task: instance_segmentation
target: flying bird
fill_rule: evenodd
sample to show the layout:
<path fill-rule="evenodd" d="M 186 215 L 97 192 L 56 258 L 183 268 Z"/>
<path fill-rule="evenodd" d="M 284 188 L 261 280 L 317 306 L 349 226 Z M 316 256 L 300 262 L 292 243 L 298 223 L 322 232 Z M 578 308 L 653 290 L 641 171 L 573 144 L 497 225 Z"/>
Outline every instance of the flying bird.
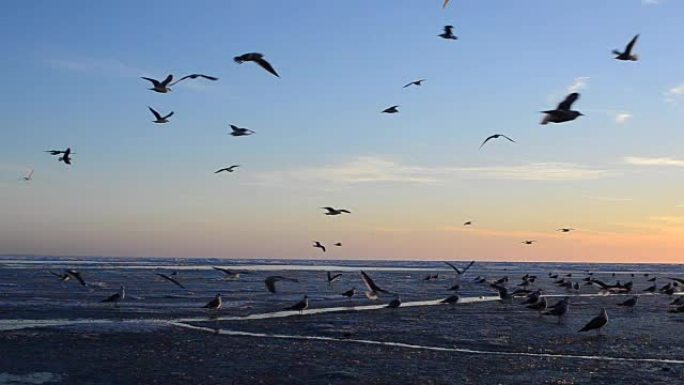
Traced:
<path fill-rule="evenodd" d="M 399 105 L 396 105 L 389 107 L 383 110 L 382 113 L 386 113 L 391 114 L 398 113 L 399 111 L 398 109 Z"/>
<path fill-rule="evenodd" d="M 342 245 L 342 243 L 340 242 L 338 242 L 334 244 L 334 246 L 341 247 Z"/>
<path fill-rule="evenodd" d="M 146 77 L 141 78 L 152 82 L 153 88 L 148 89 L 160 93 L 167 93 L 172 91 L 170 87 L 170 83 L 171 83 L 173 79 L 173 75 L 169 74 L 164 80 L 160 82 L 158 80 Z"/>
<path fill-rule="evenodd" d="M 185 287 L 175 279 L 168 275 L 161 273 L 157 273 L 157 275 L 174 284 L 179 287 L 183 289 L 185 289 Z"/>
<path fill-rule="evenodd" d="M 351 212 L 345 209 L 336 209 L 332 207 L 322 207 L 322 209 L 326 210 L 326 213 L 323 214 L 330 216 L 334 216 L 339 215 L 345 213 L 350 214 Z"/>
<path fill-rule="evenodd" d="M 87 284 L 83 278 L 80 272 L 79 272 L 75 270 L 66 270 L 65 273 L 67 274 L 78 281 L 79 281 L 80 284 L 85 287 Z"/>
<path fill-rule="evenodd" d="M 307 295 L 305 295 L 303 299 L 299 302 L 289 307 L 284 308 L 283 310 L 286 310 L 297 311 L 301 313 L 308 308 L 309 304 Z"/>
<path fill-rule="evenodd" d="M 339 279 L 342 275 L 341 273 L 335 274 L 334 275 L 329 272 L 325 272 L 327 273 L 327 280 L 329 285 L 333 283 L 335 281 Z"/>
<path fill-rule="evenodd" d="M 389 291 L 383 289 L 376 285 L 374 282 L 365 272 L 361 271 L 362 279 L 369 291 L 365 295 L 370 299 L 375 299 L 378 297 L 378 293 L 389 293 Z"/>
<path fill-rule="evenodd" d="M 192 75 L 187 75 L 172 83 L 168 86 L 172 86 L 184 80 L 189 79 L 194 79 L 201 78 L 212 81 L 217 81 L 218 79 L 217 77 L 201 74 L 190 74 Z"/>
<path fill-rule="evenodd" d="M 125 290 L 124 286 L 120 286 L 120 291 L 116 293 L 101 301 L 103 303 L 114 303 L 115 307 L 117 304 L 125 299 Z"/>
<path fill-rule="evenodd" d="M 268 72 L 277 77 L 279 76 L 275 69 L 271 66 L 272 65 L 263 58 L 263 54 L 259 53 L 247 53 L 240 56 L 234 57 L 234 61 L 239 64 L 241 64 L 244 62 L 254 62 L 260 66 Z"/>
<path fill-rule="evenodd" d="M 237 137 L 242 136 L 248 136 L 254 134 L 255 132 L 249 129 L 236 126 L 232 124 L 230 124 L 231 131 L 230 135 Z"/>
<path fill-rule="evenodd" d="M 454 27 L 450 25 L 447 25 L 443 27 L 443 33 L 439 34 L 438 36 L 444 39 L 455 40 L 459 39 L 458 38 L 455 34 L 454 36 L 453 29 Z"/>
<path fill-rule="evenodd" d="M 495 134 L 486 138 L 482 143 L 480 147 L 480 149 L 489 141 L 493 139 L 497 139 L 501 137 L 502 137 L 513 143 L 515 143 L 515 140 L 512 139 L 505 135 L 501 134 Z"/>
<path fill-rule="evenodd" d="M 216 174 L 223 172 L 227 172 L 230 173 L 234 172 L 236 168 L 240 167 L 240 165 L 232 165 L 229 167 L 220 169 L 214 172 Z"/>
<path fill-rule="evenodd" d="M 59 155 L 64 153 L 64 151 L 58 150 L 48 150 L 43 152 L 49 153 L 49 154 L 54 156 Z"/>
<path fill-rule="evenodd" d="M 521 242 L 522 243 L 526 245 L 531 245 L 537 242 L 534 240 L 526 240 Z"/>
<path fill-rule="evenodd" d="M 422 82 L 423 82 L 427 79 L 420 79 L 418 80 L 417 80 L 410 82 L 403 86 L 403 88 L 406 88 L 410 86 L 422 86 Z"/>
<path fill-rule="evenodd" d="M 555 231 L 557 231 L 561 232 L 566 233 L 573 231 L 575 231 L 575 229 L 573 228 L 560 228 Z"/>
<path fill-rule="evenodd" d="M 474 223 L 471 221 L 467 221 L 463 223 L 463 226 L 470 226 Z"/>
<path fill-rule="evenodd" d="M 214 310 L 219 310 L 222 306 L 222 302 L 221 295 L 219 292 L 214 298 L 205 305 L 201 307 Z"/>
<path fill-rule="evenodd" d="M 240 278 L 240 272 L 231 271 L 231 270 L 219 267 L 213 266 L 212 268 L 215 270 L 223 272 L 227 277 L 227 278 L 236 279 Z"/>
<path fill-rule="evenodd" d="M 70 148 L 67 148 L 65 151 L 53 150 L 44 151 L 49 153 L 52 155 L 61 155 L 58 159 L 58 161 L 63 162 L 68 165 L 71 165 L 72 158 L 70 157 L 75 153 L 72 153 Z"/>
<path fill-rule="evenodd" d="M 69 274 L 67 273 L 62 274 L 56 273 L 52 271 L 48 271 L 51 272 L 49 273 L 59 278 L 62 282 L 66 282 L 67 281 L 71 278 Z"/>
<path fill-rule="evenodd" d="M 23 176 L 23 180 L 27 182 L 32 180 L 32 177 L 34 173 L 34 170 L 32 169 L 31 168 L 27 175 Z"/>
<path fill-rule="evenodd" d="M 583 328 L 578 331 L 583 332 L 593 330 L 597 330 L 597 334 L 600 334 L 600 329 L 607 325 L 608 321 L 608 316 L 605 308 L 602 308 L 600 314 L 588 322 Z"/>
<path fill-rule="evenodd" d="M 626 46 L 624 52 L 620 52 L 620 51 L 616 49 L 611 52 L 616 55 L 615 60 L 628 61 L 637 61 L 639 58 L 637 54 L 633 54 L 632 51 L 637 40 L 640 34 L 636 34 L 633 38 Z"/>
<path fill-rule="evenodd" d="M 475 262 L 476 261 L 472 261 L 464 268 L 459 268 L 452 264 L 453 263 L 447 262 L 445 260 L 444 264 L 445 263 L 455 271 L 459 276 L 464 274 Z"/>
<path fill-rule="evenodd" d="M 321 249 L 324 252 L 326 252 L 326 250 L 325 246 L 320 243 L 321 242 L 315 241 L 315 244 L 314 242 L 313 247 Z"/>
<path fill-rule="evenodd" d="M 549 123 L 561 123 L 570 121 L 574 120 L 578 117 L 583 115 L 580 111 L 571 110 L 573 103 L 578 100 L 580 94 L 576 92 L 573 92 L 566 97 L 562 102 L 558 104 L 557 108 L 553 110 L 542 111 L 545 115 L 540 124 L 545 125 Z"/>
<path fill-rule="evenodd" d="M 172 110 L 168 115 L 162 116 L 159 112 L 152 108 L 148 106 L 148 108 L 150 111 L 155 117 L 154 123 L 162 124 L 167 123 L 169 122 L 168 118 L 172 117 L 174 113 Z"/>
<path fill-rule="evenodd" d="M 272 293 L 276 293 L 276 288 L 275 283 L 282 280 L 284 281 L 288 281 L 297 283 L 299 282 L 297 279 L 280 276 L 268 276 L 264 281 L 265 284 L 268 291 Z"/>

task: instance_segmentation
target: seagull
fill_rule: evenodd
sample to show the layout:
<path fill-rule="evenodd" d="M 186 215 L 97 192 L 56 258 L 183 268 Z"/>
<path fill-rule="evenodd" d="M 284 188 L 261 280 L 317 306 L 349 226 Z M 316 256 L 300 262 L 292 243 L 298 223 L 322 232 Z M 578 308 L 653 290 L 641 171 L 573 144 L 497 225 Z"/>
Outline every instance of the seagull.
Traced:
<path fill-rule="evenodd" d="M 542 315 L 552 315 L 558 317 L 558 323 L 560 323 L 563 316 L 568 312 L 569 306 L 569 297 L 565 297 L 565 298 L 561 300 L 555 304 L 548 310 L 542 312 Z"/>
<path fill-rule="evenodd" d="M 219 79 L 217 77 L 201 74 L 190 74 L 192 75 L 187 75 L 172 83 L 168 86 L 172 86 L 184 80 L 189 79 L 193 79 L 202 78 L 207 80 L 216 81 Z"/>
<path fill-rule="evenodd" d="M 213 309 L 211 310 L 217 310 L 221 308 L 222 307 L 222 303 L 221 294 L 217 293 L 215 297 L 205 305 L 201 308 Z"/>
<path fill-rule="evenodd" d="M 87 284 L 78 271 L 74 270 L 67 270 L 64 272 L 73 278 L 79 281 L 80 284 L 85 287 Z"/>
<path fill-rule="evenodd" d="M 470 226 L 474 223 L 471 221 L 467 221 L 463 223 L 463 226 Z"/>
<path fill-rule="evenodd" d="M 141 78 L 149 81 L 153 84 L 153 88 L 148 89 L 160 93 L 166 93 L 172 91 L 169 87 L 169 86 L 173 79 L 173 75 L 169 74 L 164 80 L 160 82 L 158 80 L 146 77 Z"/>
<path fill-rule="evenodd" d="M 183 289 L 185 289 L 185 287 L 175 279 L 165 274 L 161 273 L 157 273 L 157 275 L 171 282 L 177 286 Z"/>
<path fill-rule="evenodd" d="M 670 305 L 684 305 L 684 296 L 679 296 L 671 302 Z"/>
<path fill-rule="evenodd" d="M 212 268 L 215 270 L 223 272 L 227 277 L 227 278 L 238 279 L 240 276 L 240 272 L 235 272 L 228 269 L 223 268 L 214 266 Z"/>
<path fill-rule="evenodd" d="M 537 302 L 526 306 L 526 308 L 539 311 L 541 317 L 541 312 L 545 311 L 547 309 L 548 303 L 546 297 L 541 297 Z"/>
<path fill-rule="evenodd" d="M 340 242 L 338 242 L 334 244 L 334 246 L 341 247 L 342 245 L 342 243 Z"/>
<path fill-rule="evenodd" d="M 389 308 L 399 308 L 401 305 L 401 301 L 399 297 L 396 298 L 390 301 L 386 307 Z"/>
<path fill-rule="evenodd" d="M 299 302 L 289 307 L 284 308 L 283 310 L 286 310 L 297 311 L 301 314 L 302 312 L 308 308 L 309 304 L 307 295 L 305 295 L 303 299 Z"/>
<path fill-rule="evenodd" d="M 601 308 L 601 311 L 599 315 L 595 317 L 586 324 L 583 328 L 578 331 L 581 332 L 593 330 L 597 330 L 597 334 L 600 334 L 600 330 L 608 323 L 608 316 L 605 308 Z"/>
<path fill-rule="evenodd" d="M 447 25 L 442 28 L 444 32 L 438 35 L 440 37 L 444 39 L 455 40 L 459 38 L 453 34 L 453 29 L 454 27 L 450 25 Z"/>
<path fill-rule="evenodd" d="M 175 113 L 172 111 L 168 114 L 165 116 L 163 116 L 158 112 L 152 108 L 148 106 L 148 108 L 152 113 L 155 117 L 157 119 L 152 122 L 160 124 L 168 123 L 169 122 L 168 118 L 172 116 Z"/>
<path fill-rule="evenodd" d="M 67 281 L 71 278 L 69 274 L 65 273 L 63 274 L 59 274 L 52 271 L 49 273 L 59 278 L 62 282 L 66 282 Z"/>
<path fill-rule="evenodd" d="M 495 289 L 499 293 L 500 301 L 505 303 L 509 303 L 512 300 L 513 296 L 509 293 L 507 288 L 499 285 L 497 284 L 492 284 L 491 287 Z"/>
<path fill-rule="evenodd" d="M 527 300 L 526 300 L 520 304 L 525 305 L 534 304 L 536 303 L 540 300 L 542 292 L 541 290 L 536 290 L 527 296 Z"/>
<path fill-rule="evenodd" d="M 230 123 L 230 127 L 232 131 L 230 135 L 237 137 L 242 136 L 248 136 L 254 134 L 255 132 L 249 129 L 236 126 Z"/>
<path fill-rule="evenodd" d="M 227 172 L 230 173 L 234 172 L 236 168 L 240 167 L 240 165 L 232 165 L 229 167 L 220 169 L 214 172 L 216 174 L 223 172 Z"/>
<path fill-rule="evenodd" d="M 26 174 L 23 178 L 23 180 L 27 182 L 32 180 L 32 176 L 34 172 L 33 168 L 32 170 L 31 168 L 27 175 Z"/>
<path fill-rule="evenodd" d="M 115 307 L 117 304 L 125 299 L 125 290 L 124 285 L 120 286 L 120 291 L 116 293 L 101 301 L 99 302 L 104 303 L 114 303 Z"/>
<path fill-rule="evenodd" d="M 657 291 L 657 286 L 658 285 L 654 284 L 653 285 L 643 290 L 644 292 L 648 292 L 653 293 L 656 291 Z"/>
<path fill-rule="evenodd" d="M 334 216 L 339 215 L 345 213 L 350 214 L 351 212 L 345 209 L 336 209 L 332 207 L 323 207 L 321 208 L 327 211 L 327 212 L 323 214 L 330 216 Z"/>
<path fill-rule="evenodd" d="M 522 242 L 520 242 L 526 245 L 531 245 L 537 242 L 534 240 L 526 240 Z"/>
<path fill-rule="evenodd" d="M 68 165 L 71 165 L 71 160 L 72 160 L 70 156 L 72 153 L 70 148 L 67 148 L 65 151 L 61 152 L 62 156 L 58 158 L 58 161 L 63 162 Z"/>
<path fill-rule="evenodd" d="M 451 291 L 456 291 L 460 289 L 460 285 L 459 284 L 455 284 L 448 289 L 446 290 Z"/>
<path fill-rule="evenodd" d="M 632 53 L 633 48 L 639 36 L 639 33 L 626 45 L 624 52 L 621 52 L 617 49 L 612 51 L 613 54 L 618 55 L 614 58 L 617 60 L 626 61 L 636 61 L 639 59 L 638 55 Z"/>
<path fill-rule="evenodd" d="M 422 82 L 423 82 L 427 79 L 419 79 L 421 80 L 416 80 L 406 84 L 406 85 L 403 86 L 403 88 L 406 88 L 413 85 L 414 86 L 422 86 Z"/>
<path fill-rule="evenodd" d="M 619 303 L 618 302 L 618 306 L 628 307 L 632 308 L 636 306 L 638 301 L 638 296 L 635 296 L 623 302 Z"/>
<path fill-rule="evenodd" d="M 275 283 L 282 280 L 287 281 L 298 283 L 299 282 L 297 279 L 280 276 L 268 276 L 264 281 L 265 284 L 268 291 L 272 293 L 276 293 L 276 290 Z"/>
<path fill-rule="evenodd" d="M 575 231 L 575 229 L 573 228 L 560 228 L 555 231 L 557 231 L 561 232 L 566 233 L 573 231 Z"/>
<path fill-rule="evenodd" d="M 653 277 L 651 278 L 650 278 L 646 281 L 651 282 L 655 282 L 657 278 L 658 277 Z"/>
<path fill-rule="evenodd" d="M 562 102 L 558 104 L 557 108 L 553 110 L 542 111 L 545 115 L 540 124 L 545 125 L 549 123 L 561 123 L 570 121 L 574 120 L 578 117 L 584 115 L 578 111 L 571 110 L 572 104 L 579 98 L 580 94 L 575 92 L 568 95 Z"/>
<path fill-rule="evenodd" d="M 342 293 L 341 294 L 341 295 L 346 297 L 350 299 L 356 294 L 356 289 L 354 288 L 351 289 L 346 291 Z"/>
<path fill-rule="evenodd" d="M 43 151 L 49 153 L 54 156 L 59 155 L 64 153 L 64 151 L 58 150 L 46 150 L 48 151 Z"/>
<path fill-rule="evenodd" d="M 320 243 L 321 242 L 315 241 L 315 244 L 314 242 L 313 247 L 321 249 L 324 252 L 326 252 L 326 250 L 325 246 Z"/>
<path fill-rule="evenodd" d="M 234 57 L 234 61 L 239 64 L 249 61 L 254 62 L 273 75 L 279 78 L 279 76 L 275 69 L 272 67 L 270 63 L 263 59 L 263 54 L 259 53 L 247 53 L 240 56 Z"/>
<path fill-rule="evenodd" d="M 440 304 L 454 304 L 458 303 L 460 297 L 457 295 L 452 295 L 440 301 Z"/>
<path fill-rule="evenodd" d="M 453 265 L 452 263 L 444 261 L 446 262 L 443 263 L 445 263 L 453 269 L 459 276 L 464 274 L 475 262 L 476 261 L 472 261 L 464 268 L 459 268 Z"/>
<path fill-rule="evenodd" d="M 379 293 L 389 293 L 389 291 L 383 289 L 376 285 L 374 282 L 365 272 L 361 271 L 362 279 L 369 291 L 365 295 L 370 299 L 377 299 Z"/>
<path fill-rule="evenodd" d="M 340 273 L 333 275 L 329 272 L 325 272 L 327 273 L 327 280 L 329 285 L 333 283 L 335 281 L 339 279 L 342 275 L 341 273 Z"/>
<path fill-rule="evenodd" d="M 386 113 L 391 114 L 398 113 L 399 111 L 398 109 L 399 105 L 396 105 L 389 107 L 383 110 L 382 113 Z"/>
<path fill-rule="evenodd" d="M 495 134 L 486 138 L 482 143 L 480 147 L 480 150 L 489 140 L 493 139 L 497 139 L 501 137 L 502 137 L 513 143 L 515 143 L 515 140 L 512 139 L 505 135 L 501 134 Z"/>

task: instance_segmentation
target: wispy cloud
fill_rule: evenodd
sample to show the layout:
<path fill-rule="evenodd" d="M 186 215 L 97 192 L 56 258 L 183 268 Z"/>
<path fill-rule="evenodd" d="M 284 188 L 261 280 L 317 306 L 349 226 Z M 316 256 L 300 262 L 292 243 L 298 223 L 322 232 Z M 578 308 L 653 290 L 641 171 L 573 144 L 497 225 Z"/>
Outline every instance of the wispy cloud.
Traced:
<path fill-rule="evenodd" d="M 583 89 L 587 88 L 588 79 L 589 81 L 590 77 L 582 76 L 580 77 L 576 77 L 571 85 L 567 88 L 568 93 L 578 92 Z"/>
<path fill-rule="evenodd" d="M 681 102 L 684 98 L 684 84 L 680 84 L 680 85 L 672 87 L 672 88 L 665 92 L 665 99 L 667 102 L 674 103 Z"/>
<path fill-rule="evenodd" d="M 497 179 L 532 181 L 557 181 L 588 180 L 601 178 L 611 174 L 608 170 L 592 168 L 571 163 L 546 162 L 507 166 L 447 167 L 430 167 L 401 164 L 393 160 L 370 156 L 362 156 L 343 164 L 261 173 L 256 176 L 261 183 L 272 184 L 279 184 L 294 180 L 307 181 L 336 185 L 345 185 L 365 183 L 396 183 L 427 184 L 442 183 L 459 176 L 468 178 Z"/>
<path fill-rule="evenodd" d="M 642 166 L 657 166 L 680 167 L 684 167 L 684 160 L 667 157 L 638 157 L 630 156 L 628 157 L 624 157 L 624 162 L 631 165 Z"/>

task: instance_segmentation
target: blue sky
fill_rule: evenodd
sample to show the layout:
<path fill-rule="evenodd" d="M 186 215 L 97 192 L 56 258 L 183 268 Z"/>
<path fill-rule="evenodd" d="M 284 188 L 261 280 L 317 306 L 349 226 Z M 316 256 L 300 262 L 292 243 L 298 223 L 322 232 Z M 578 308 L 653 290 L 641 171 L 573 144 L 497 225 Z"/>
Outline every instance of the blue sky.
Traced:
<path fill-rule="evenodd" d="M 640 261 L 656 249 L 666 261 L 676 260 L 682 245 L 674 241 L 684 230 L 681 191 L 684 92 L 683 51 L 676 49 L 684 32 L 681 22 L 684 3 L 677 1 L 454 1 L 443 11 L 440 1 L 355 1 L 335 2 L 309 1 L 144 1 L 95 2 L 5 1 L 0 6 L 3 88 L 0 98 L 0 138 L 4 147 L 0 163 L 0 254 L 137 255 L 316 258 L 309 241 L 343 241 L 350 246 L 332 258 L 417 258 L 544 259 L 621 258 Z M 583 94 L 575 107 L 587 115 L 570 124 L 539 126 L 540 111 L 555 106 L 573 86 Z M 198 80 L 179 84 L 170 95 L 155 94 L 140 76 L 162 78 L 167 74 L 207 73 L 221 78 L 216 84 Z M 236 65 L 231 57 L 251 51 L 262 52 L 282 76 L 276 79 L 251 63 Z M 635 49 L 642 59 L 636 63 L 616 62 L 609 51 L 624 46 L 636 32 L 642 35 Z M 73 167 L 66 167 L 41 151 L 70 146 L 76 151 Z M 349 207 L 355 214 L 332 222 L 317 211 L 321 205 Z M 577 226 L 581 247 L 552 233 L 559 226 Z M 175 111 L 170 125 L 153 125 L 147 105 L 164 112 Z M 519 249 L 519 237 L 543 235 L 552 232 L 536 249 Z M 253 129 L 257 135 L 241 138 L 227 136 L 228 122 Z M 478 150 L 483 137 L 504 132 L 519 143 L 493 142 Z M 454 24 L 458 42 L 436 38 L 444 24 Z M 235 163 L 244 165 L 236 174 L 215 176 L 213 170 Z M 481 225 L 467 234 L 457 227 L 465 220 L 474 218 Z M 396 103 L 402 112 L 391 117 L 378 112 Z M 423 87 L 401 89 L 406 82 L 426 77 Z M 30 168 L 36 169 L 33 182 L 23 183 L 18 180 Z M 617 242 L 628 236 L 640 247 Z"/>

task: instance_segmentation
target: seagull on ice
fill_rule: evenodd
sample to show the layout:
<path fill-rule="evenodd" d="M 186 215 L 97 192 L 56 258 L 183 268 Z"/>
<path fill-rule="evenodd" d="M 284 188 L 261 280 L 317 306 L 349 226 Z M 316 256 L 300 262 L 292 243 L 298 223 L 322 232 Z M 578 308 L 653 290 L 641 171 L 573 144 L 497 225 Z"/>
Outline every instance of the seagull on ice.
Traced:
<path fill-rule="evenodd" d="M 171 91 L 170 84 L 171 83 L 173 79 L 173 75 L 169 74 L 164 80 L 160 82 L 158 80 L 146 77 L 141 78 L 152 82 L 153 88 L 148 89 L 160 93 L 167 93 Z"/>
<path fill-rule="evenodd" d="M 201 308 L 213 309 L 211 310 L 217 310 L 221 308 L 222 306 L 222 302 L 221 295 L 219 292 L 214 298 Z"/>
<path fill-rule="evenodd" d="M 620 306 L 632 308 L 636 306 L 638 301 L 638 296 L 635 296 L 623 302 L 617 304 Z"/>
<path fill-rule="evenodd" d="M 269 62 L 266 61 L 263 57 L 264 55 L 260 53 L 247 53 L 242 55 L 234 57 L 234 61 L 239 64 L 241 64 L 244 62 L 253 62 L 259 65 L 265 70 L 275 76 L 280 77 L 276 71 Z"/>
<path fill-rule="evenodd" d="M 284 308 L 283 310 L 297 311 L 301 314 L 303 311 L 307 309 L 309 305 L 308 297 L 306 294 L 303 299 L 299 302 L 291 306 Z"/>
<path fill-rule="evenodd" d="M 399 308 L 401 305 L 401 301 L 399 297 L 396 298 L 390 301 L 386 307 L 389 308 Z"/>
<path fill-rule="evenodd" d="M 569 307 L 569 297 L 565 297 L 565 298 L 561 300 L 555 304 L 545 311 L 542 312 L 542 315 L 550 315 L 558 317 L 558 323 L 560 323 L 563 316 L 567 314 Z"/>
<path fill-rule="evenodd" d="M 549 123 L 561 123 L 570 121 L 574 120 L 578 117 L 583 115 L 580 111 L 571 110 L 572 104 L 579 99 L 580 93 L 575 92 L 568 95 L 562 102 L 558 104 L 557 108 L 553 110 L 542 111 L 545 115 L 543 119 L 540 124 L 545 125 Z"/>
<path fill-rule="evenodd" d="M 626 46 L 623 53 L 616 49 L 611 52 L 616 55 L 615 59 L 623 61 L 636 61 L 639 59 L 638 55 L 632 53 L 633 48 L 640 34 L 637 34 Z"/>
<path fill-rule="evenodd" d="M 608 316 L 605 308 L 601 308 L 601 311 L 599 315 L 595 317 L 586 324 L 583 328 L 578 331 L 583 332 L 593 330 L 597 330 L 597 334 L 600 334 L 600 329 L 608 324 Z"/>
<path fill-rule="evenodd" d="M 341 294 L 341 295 L 346 297 L 350 299 L 356 294 L 356 289 L 354 288 L 351 289 L 346 291 L 342 293 Z"/>
<path fill-rule="evenodd" d="M 150 111 L 155 117 L 154 123 L 162 124 L 167 123 L 169 122 L 168 118 L 170 118 L 174 113 L 172 110 L 168 115 L 162 116 L 159 112 L 152 108 L 148 106 L 148 108 Z"/>
<path fill-rule="evenodd" d="M 439 302 L 442 304 L 454 304 L 458 303 L 459 299 L 459 296 L 457 295 L 452 295 L 448 297 Z"/>

